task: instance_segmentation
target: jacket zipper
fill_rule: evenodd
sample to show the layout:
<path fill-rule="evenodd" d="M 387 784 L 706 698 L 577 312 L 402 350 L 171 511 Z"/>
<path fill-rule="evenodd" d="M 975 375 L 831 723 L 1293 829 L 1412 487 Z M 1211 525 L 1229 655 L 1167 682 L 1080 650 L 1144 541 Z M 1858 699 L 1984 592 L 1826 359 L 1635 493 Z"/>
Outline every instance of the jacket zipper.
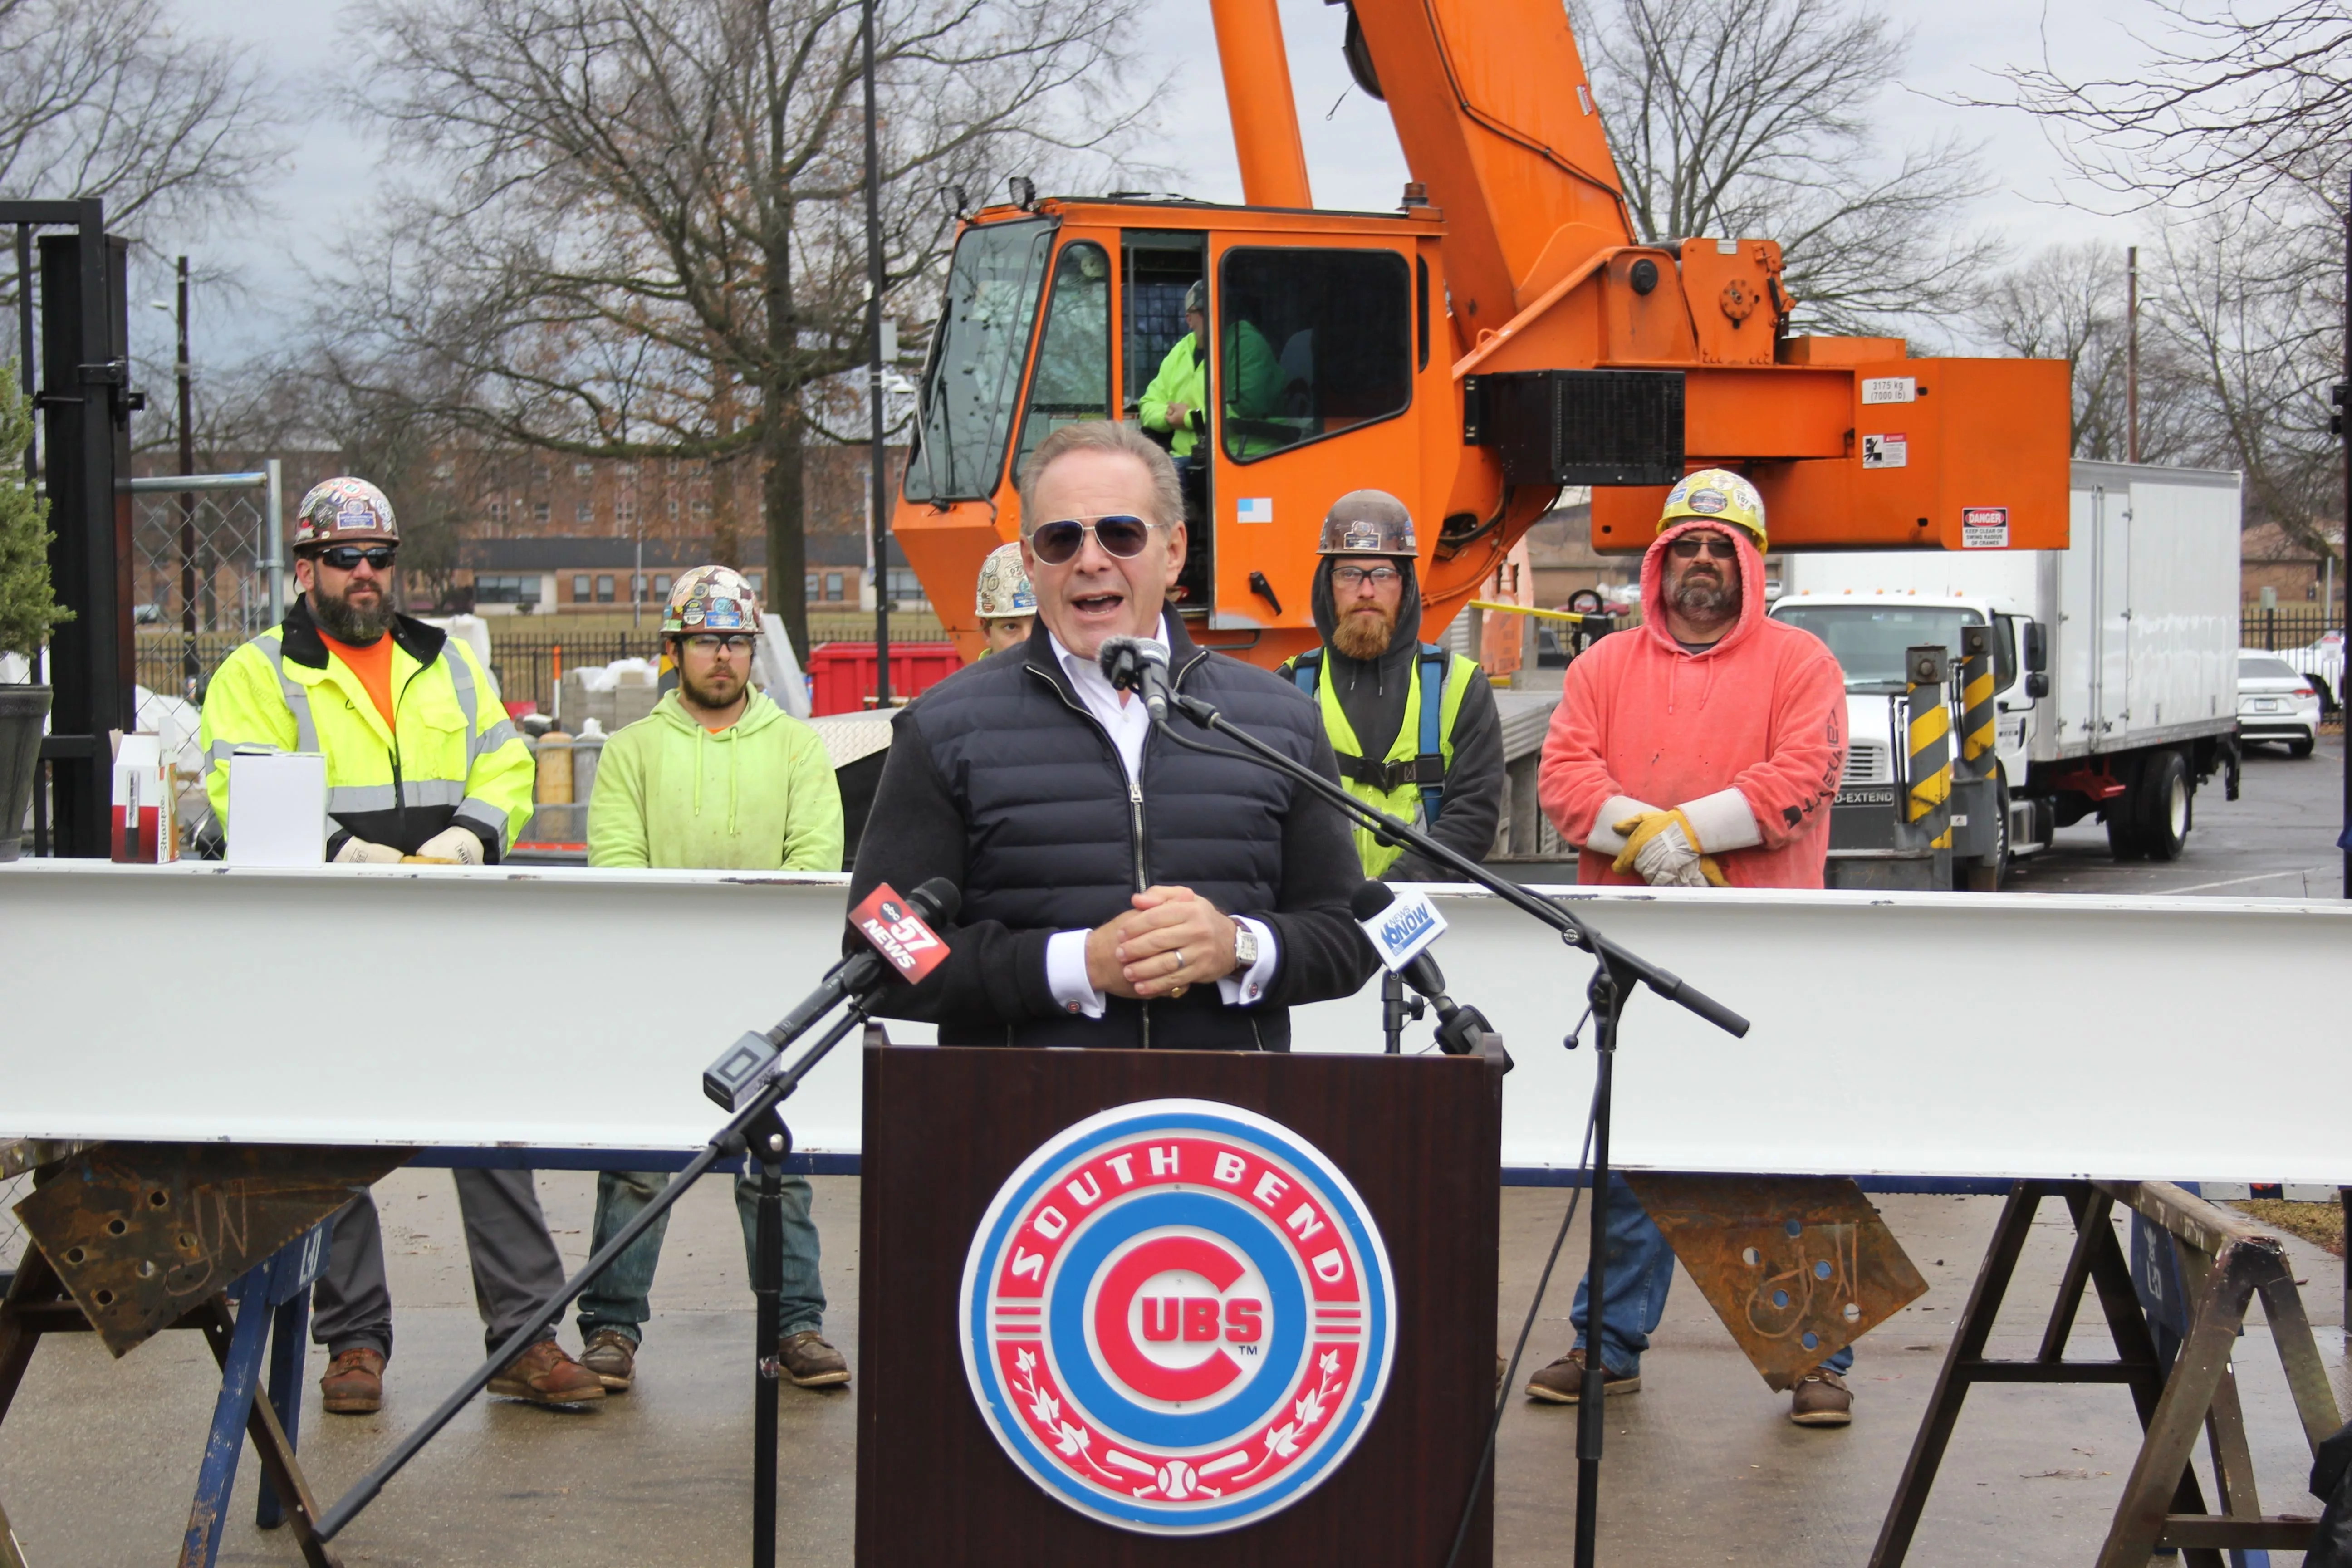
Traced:
<path fill-rule="evenodd" d="M 397 713 L 404 703 L 406 692 L 417 678 L 425 672 L 421 665 L 403 684 L 394 706 L 392 745 L 390 751 L 393 777 L 395 792 L 395 818 L 397 830 L 404 844 L 409 837 L 400 746 L 397 726 Z"/>

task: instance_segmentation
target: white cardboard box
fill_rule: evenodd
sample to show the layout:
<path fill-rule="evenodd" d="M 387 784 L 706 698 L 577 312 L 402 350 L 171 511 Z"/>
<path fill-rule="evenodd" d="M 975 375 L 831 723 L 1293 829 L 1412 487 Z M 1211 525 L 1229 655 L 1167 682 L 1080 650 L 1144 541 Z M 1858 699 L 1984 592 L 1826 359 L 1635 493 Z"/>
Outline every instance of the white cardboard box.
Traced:
<path fill-rule="evenodd" d="M 233 866 L 272 868 L 319 865 L 324 860 L 327 786 L 325 759 L 321 754 L 239 751 L 231 756 L 226 859 Z"/>

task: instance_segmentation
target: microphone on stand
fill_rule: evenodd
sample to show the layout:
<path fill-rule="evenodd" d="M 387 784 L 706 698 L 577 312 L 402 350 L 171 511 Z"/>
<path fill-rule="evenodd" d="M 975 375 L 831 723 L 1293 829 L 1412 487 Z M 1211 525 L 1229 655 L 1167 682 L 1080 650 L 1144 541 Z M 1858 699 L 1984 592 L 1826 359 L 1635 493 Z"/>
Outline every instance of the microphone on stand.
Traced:
<path fill-rule="evenodd" d="M 1097 657 L 1101 670 L 1115 689 L 1139 692 L 1155 725 L 1165 723 L 1173 700 L 1169 679 L 1169 653 L 1166 646 L 1154 639 L 1122 637 L 1107 639 Z"/>
<path fill-rule="evenodd" d="M 864 995 L 895 976 L 912 984 L 921 981 L 946 954 L 947 947 L 927 922 L 951 921 L 961 907 L 961 889 L 948 878 L 929 879 L 905 900 L 887 884 L 879 885 L 848 915 L 849 922 L 869 944 L 834 965 L 809 996 L 768 1031 L 746 1033 L 703 1072 L 705 1096 L 724 1109 L 735 1110 L 780 1057 L 782 1048 L 821 1019 L 844 999 Z"/>
<path fill-rule="evenodd" d="M 1476 1008 L 1455 1004 L 1445 993 L 1443 973 L 1426 951 L 1446 929 L 1445 921 L 1429 899 L 1418 891 L 1402 895 L 1381 880 L 1361 882 L 1350 899 L 1350 910 L 1386 968 L 1425 998 L 1437 1016 L 1436 1043 L 1445 1055 L 1465 1055 L 1483 1051 L 1490 1041 L 1501 1052 L 1501 1039 Z M 1507 1051 L 1504 1051 L 1504 1070 L 1510 1070 Z"/>

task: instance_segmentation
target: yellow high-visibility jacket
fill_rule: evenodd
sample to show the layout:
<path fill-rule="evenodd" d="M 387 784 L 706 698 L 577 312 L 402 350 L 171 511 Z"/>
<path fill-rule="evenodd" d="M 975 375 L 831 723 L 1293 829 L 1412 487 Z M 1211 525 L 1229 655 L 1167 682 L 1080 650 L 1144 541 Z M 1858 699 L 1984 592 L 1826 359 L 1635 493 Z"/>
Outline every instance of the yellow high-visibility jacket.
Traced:
<path fill-rule="evenodd" d="M 410 853 L 455 823 L 482 839 L 488 863 L 496 863 L 528 822 L 534 808 L 535 765 L 527 745 L 504 709 L 495 680 L 467 645 L 416 619 L 399 616 L 390 632 L 396 729 L 388 727 L 357 676 L 328 648 L 310 614 L 306 598 L 297 600 L 283 622 L 235 650 L 215 674 L 205 698 L 201 731 L 208 799 L 224 829 L 230 814 L 229 758 L 238 748 L 322 752 L 327 763 L 330 859 L 351 836 Z"/>

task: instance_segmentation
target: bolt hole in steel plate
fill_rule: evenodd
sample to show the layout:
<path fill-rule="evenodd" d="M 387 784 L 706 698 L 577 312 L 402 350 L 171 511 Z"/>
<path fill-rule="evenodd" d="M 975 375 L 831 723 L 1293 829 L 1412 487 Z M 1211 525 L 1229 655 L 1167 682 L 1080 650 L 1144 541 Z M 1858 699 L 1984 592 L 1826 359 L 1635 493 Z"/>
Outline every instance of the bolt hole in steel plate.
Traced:
<path fill-rule="evenodd" d="M 1772 1388 L 1784 1391 L 1811 1368 L 1926 1293 L 1927 1285 L 1857 1184 L 1849 1179 L 1626 1173 L 1628 1183 L 1741 1349 Z"/>

